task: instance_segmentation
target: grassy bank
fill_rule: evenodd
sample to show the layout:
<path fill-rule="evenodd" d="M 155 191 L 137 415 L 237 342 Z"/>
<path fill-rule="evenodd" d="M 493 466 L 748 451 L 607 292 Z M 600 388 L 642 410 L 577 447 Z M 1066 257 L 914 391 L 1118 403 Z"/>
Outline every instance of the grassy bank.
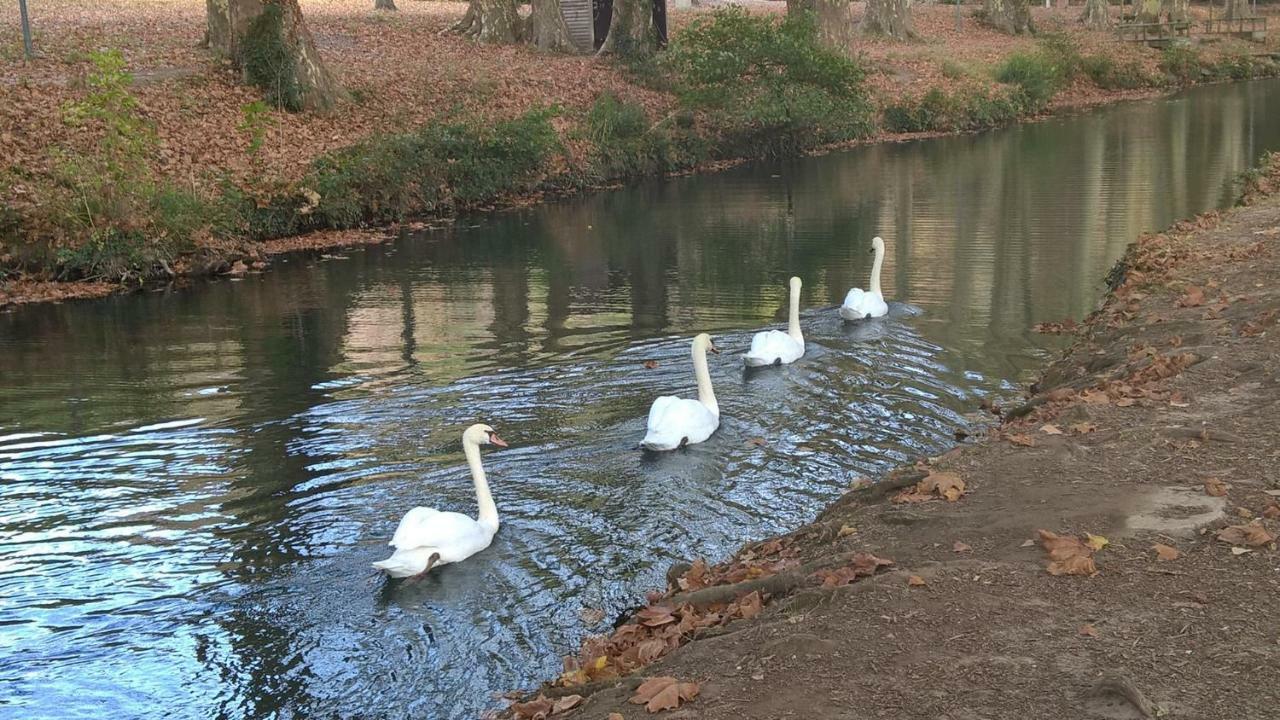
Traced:
<path fill-rule="evenodd" d="M 681 172 L 742 159 L 797 155 L 825 147 L 905 133 L 966 131 L 998 126 L 1065 106 L 1209 81 L 1273 75 L 1277 64 L 1249 54 L 1250 47 L 1227 44 L 1208 51 L 1183 46 L 1160 51 L 1115 44 L 1095 35 L 1061 31 L 1010 43 L 994 63 L 966 60 L 962 51 L 937 59 L 938 46 L 871 44 L 855 59 L 819 46 L 811 22 L 770 12 L 726 10 L 678 17 L 672 46 L 658 57 L 625 63 L 541 56 L 542 64 L 587 63 L 600 80 L 582 87 L 551 87 L 507 105 L 480 74 L 445 109 L 422 110 L 422 102 L 373 100 L 368 90 L 353 86 L 354 104 L 379 104 L 403 109 L 402 119 L 370 127 L 349 116 L 351 127 L 282 111 L 236 86 L 235 115 L 187 128 L 172 118 L 198 119 L 198 99 L 188 98 L 185 111 L 170 111 L 165 104 L 185 89 L 137 80 L 131 67 L 138 48 L 91 50 L 71 60 L 76 80 L 53 107 L 29 85 L 5 92 L 56 118 L 39 148 L 18 137 L 14 163 L 0 171 L 0 279 L 108 282 L 127 286 L 176 277 L 228 271 L 239 261 L 261 261 L 261 241 L 320 230 L 358 228 L 500 205 L 546 192 L 569 193 L 630 178 Z M 203 159 L 201 130 L 216 138 L 234 118 L 235 151 Z M 321 131 L 331 140 L 297 147 L 286 163 L 281 148 Z M 520 49 L 485 48 L 480 62 L 493 66 Z M 942 44 L 974 45 L 974 38 L 946 38 Z M 903 67 L 915 75 L 903 83 Z"/>

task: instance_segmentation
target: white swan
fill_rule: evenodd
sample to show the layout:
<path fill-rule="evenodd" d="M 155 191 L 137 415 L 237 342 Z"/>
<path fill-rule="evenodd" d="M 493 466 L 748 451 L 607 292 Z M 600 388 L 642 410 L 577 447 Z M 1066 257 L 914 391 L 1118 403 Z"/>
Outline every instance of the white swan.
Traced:
<path fill-rule="evenodd" d="M 878 236 L 872 239 L 872 250 L 875 255 L 870 281 L 870 288 L 866 291 L 855 287 L 849 291 L 839 311 L 840 317 L 851 321 L 884 316 L 889 310 L 881 292 L 880 274 L 885 252 L 884 240 Z"/>
<path fill-rule="evenodd" d="M 776 330 L 761 331 L 754 335 L 750 349 L 744 357 L 746 366 L 757 367 L 775 364 L 789 364 L 800 358 L 804 353 L 805 345 L 799 322 L 799 311 L 801 279 L 793 276 L 790 280 L 790 290 L 789 325 L 786 333 Z"/>
<path fill-rule="evenodd" d="M 463 446 L 474 484 L 479 508 L 477 520 L 457 512 L 444 512 L 421 506 L 411 509 L 400 522 L 389 544 L 396 549 L 387 560 L 373 563 L 373 567 L 395 578 L 424 576 L 433 567 L 461 561 L 487 548 L 499 528 L 499 519 L 480 458 L 480 445 L 508 446 L 488 425 L 475 424 L 463 433 Z"/>
<path fill-rule="evenodd" d="M 673 396 L 661 396 L 653 402 L 648 419 L 646 435 L 640 444 L 643 448 L 653 451 L 674 450 L 684 445 L 704 442 L 719 426 L 719 410 L 712 387 L 707 364 L 706 351 L 718 353 L 709 335 L 702 333 L 692 340 L 692 357 L 699 399 L 684 399 Z"/>

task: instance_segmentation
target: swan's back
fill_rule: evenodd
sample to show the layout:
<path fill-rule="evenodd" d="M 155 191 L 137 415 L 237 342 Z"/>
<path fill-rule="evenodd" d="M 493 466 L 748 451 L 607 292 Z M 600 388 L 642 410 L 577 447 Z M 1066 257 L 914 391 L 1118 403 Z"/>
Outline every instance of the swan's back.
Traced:
<path fill-rule="evenodd" d="M 713 433 L 718 426 L 718 416 L 697 400 L 680 398 L 673 396 L 661 396 L 655 400 L 651 408 L 647 425 L 647 433 L 641 445 L 652 450 L 668 450 L 677 448 L 684 442 L 695 443 L 703 441 Z"/>

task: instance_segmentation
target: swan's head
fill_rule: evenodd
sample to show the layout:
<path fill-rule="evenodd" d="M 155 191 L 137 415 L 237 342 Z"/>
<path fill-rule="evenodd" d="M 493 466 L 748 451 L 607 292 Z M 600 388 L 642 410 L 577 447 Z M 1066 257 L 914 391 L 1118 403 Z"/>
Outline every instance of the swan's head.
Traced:
<path fill-rule="evenodd" d="M 709 334 L 705 333 L 701 333 L 694 338 L 693 345 L 695 349 L 699 348 L 705 351 L 709 351 L 716 354 L 720 352 L 715 346 Z"/>
<path fill-rule="evenodd" d="M 500 447 L 506 447 L 509 445 L 500 438 L 490 426 L 483 424 L 475 424 L 470 427 L 464 432 L 463 439 L 464 443 L 469 443 L 477 445 L 486 445 L 491 444 Z"/>
<path fill-rule="evenodd" d="M 874 253 L 878 252 L 882 254 L 885 250 L 885 245 L 884 241 L 881 237 L 877 236 L 872 239 L 871 248 L 869 252 Z"/>
<path fill-rule="evenodd" d="M 789 283 L 790 290 L 793 294 L 800 292 L 802 285 L 802 280 L 798 277 L 791 277 Z"/>

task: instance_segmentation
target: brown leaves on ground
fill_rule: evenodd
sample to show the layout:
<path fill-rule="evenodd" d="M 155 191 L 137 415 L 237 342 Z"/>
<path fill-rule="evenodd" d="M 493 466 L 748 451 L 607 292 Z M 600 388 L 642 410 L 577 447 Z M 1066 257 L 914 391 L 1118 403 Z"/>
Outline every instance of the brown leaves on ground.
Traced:
<path fill-rule="evenodd" d="M 693 700 L 700 693 L 700 684 L 693 682 L 680 682 L 675 677 L 663 676 L 649 679 L 639 686 L 629 702 L 633 704 L 643 704 L 648 712 L 655 713 L 665 710 L 677 709 L 682 703 Z"/>
<path fill-rule="evenodd" d="M 1033 331 L 1042 334 L 1063 334 L 1075 332 L 1080 325 L 1074 320 L 1069 318 L 1061 322 L 1049 322 L 1039 323 L 1033 326 Z"/>
<path fill-rule="evenodd" d="M 563 714 L 579 706 L 583 700 L 583 696 L 574 694 L 565 696 L 552 700 L 541 695 L 533 700 L 522 703 L 515 703 L 510 707 L 517 719 L 521 720 L 543 720 L 550 716 Z"/>
<path fill-rule="evenodd" d="M 1229 486 L 1221 480 L 1217 478 L 1211 478 L 1204 481 L 1203 485 L 1206 495 L 1217 497 L 1222 497 L 1227 495 Z"/>
<path fill-rule="evenodd" d="M 1243 525 L 1229 526 L 1218 532 L 1216 536 L 1218 540 L 1235 545 L 1255 547 L 1266 545 L 1276 540 L 1275 536 L 1266 529 L 1261 522 L 1256 521 Z"/>
<path fill-rule="evenodd" d="M 1079 635 L 1087 637 L 1097 637 L 1098 633 L 1095 627 L 1091 624 L 1084 624 L 1079 629 Z"/>
<path fill-rule="evenodd" d="M 1269 519 L 1276 519 L 1280 518 L 1280 504 L 1271 504 L 1262 511 L 1262 517 Z"/>
<path fill-rule="evenodd" d="M 1151 547 L 1157 553 L 1157 562 L 1167 562 L 1175 560 L 1181 557 L 1181 553 L 1175 548 L 1165 544 L 1157 543 Z"/>
<path fill-rule="evenodd" d="M 920 575 L 910 575 L 907 581 L 907 585 L 911 587 L 920 587 L 927 586 L 927 582 Z"/>
<path fill-rule="evenodd" d="M 1023 433 L 1010 433 L 1005 435 L 1006 439 L 1013 444 L 1025 447 L 1036 447 L 1036 442 L 1032 437 Z"/>
<path fill-rule="evenodd" d="M 1055 576 L 1066 575 L 1082 575 L 1091 576 L 1099 574 L 1092 557 L 1096 548 L 1105 545 L 1105 539 L 1098 536 L 1088 535 L 1086 540 L 1071 536 L 1061 536 L 1049 531 L 1042 529 L 1038 531 L 1041 543 L 1048 555 L 1049 561 L 1047 568 L 1048 573 Z"/>
<path fill-rule="evenodd" d="M 859 578 L 873 575 L 883 567 L 888 567 L 894 564 L 892 560 L 878 557 L 870 553 L 860 553 L 855 555 L 853 560 L 847 565 L 837 568 L 818 571 L 814 576 L 820 579 L 823 587 L 828 588 L 843 586 L 848 584 Z"/>
<path fill-rule="evenodd" d="M 967 553 L 972 551 L 972 547 L 964 542 L 958 540 L 953 543 L 953 552 L 958 553 Z"/>
<path fill-rule="evenodd" d="M 642 365 L 645 369 L 656 369 L 659 365 L 658 361 L 650 359 L 643 362 Z"/>
<path fill-rule="evenodd" d="M 1205 300 L 1205 294 L 1203 289 L 1198 286 L 1193 285 L 1188 287 L 1184 294 L 1177 304 L 1182 307 L 1196 307 L 1204 304 Z"/>
<path fill-rule="evenodd" d="M 940 497 L 950 502 L 954 502 L 964 495 L 966 486 L 963 480 L 954 473 L 931 470 L 926 478 L 920 481 L 914 488 L 900 493 L 893 498 L 894 503 L 918 503 Z"/>

